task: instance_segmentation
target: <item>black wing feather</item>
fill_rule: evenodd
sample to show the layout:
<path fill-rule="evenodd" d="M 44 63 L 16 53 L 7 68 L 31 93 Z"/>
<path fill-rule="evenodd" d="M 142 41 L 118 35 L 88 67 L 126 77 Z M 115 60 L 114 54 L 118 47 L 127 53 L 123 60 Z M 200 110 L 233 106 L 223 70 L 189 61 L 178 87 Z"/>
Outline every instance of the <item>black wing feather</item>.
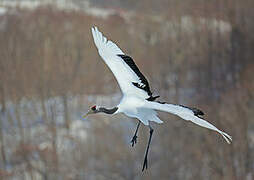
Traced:
<path fill-rule="evenodd" d="M 198 116 L 203 116 L 204 114 L 204 112 L 197 108 L 189 107 L 182 105 L 178 105 L 183 107 L 186 108 L 187 108 L 193 111 L 194 115 L 200 117 Z"/>
<path fill-rule="evenodd" d="M 138 88 L 139 88 L 147 92 L 150 97 L 147 99 L 151 99 L 154 100 L 160 96 L 152 97 L 152 92 L 151 92 L 149 84 L 147 80 L 143 74 L 142 74 L 133 60 L 130 56 L 124 55 L 119 55 L 121 54 L 117 55 L 122 58 L 125 62 L 136 74 L 139 78 L 141 82 L 141 83 L 136 82 L 132 82 L 132 84 Z"/>

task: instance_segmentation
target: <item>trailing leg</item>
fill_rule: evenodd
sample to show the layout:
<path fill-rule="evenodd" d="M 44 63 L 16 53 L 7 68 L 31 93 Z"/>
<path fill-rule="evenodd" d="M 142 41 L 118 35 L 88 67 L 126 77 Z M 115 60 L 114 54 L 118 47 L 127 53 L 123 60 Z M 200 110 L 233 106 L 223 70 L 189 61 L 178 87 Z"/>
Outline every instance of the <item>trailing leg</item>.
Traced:
<path fill-rule="evenodd" d="M 141 121 L 139 121 L 134 135 L 131 141 L 132 145 L 133 148 L 134 144 L 136 144 L 137 142 L 137 134 Z"/>
<path fill-rule="evenodd" d="M 144 171 L 145 167 L 147 170 L 148 165 L 147 158 L 148 154 L 151 141 L 152 135 L 153 135 L 153 131 L 154 131 L 150 125 L 149 126 L 150 130 L 150 134 L 149 139 L 147 146 L 144 160 L 143 165 L 142 171 Z"/>

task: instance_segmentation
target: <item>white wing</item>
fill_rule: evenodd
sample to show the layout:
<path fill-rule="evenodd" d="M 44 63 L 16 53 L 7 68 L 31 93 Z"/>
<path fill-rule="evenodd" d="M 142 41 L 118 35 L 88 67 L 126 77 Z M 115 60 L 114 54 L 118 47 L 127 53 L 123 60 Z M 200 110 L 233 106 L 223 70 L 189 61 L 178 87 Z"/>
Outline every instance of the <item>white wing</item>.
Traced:
<path fill-rule="evenodd" d="M 232 137 L 218 129 L 215 126 L 199 117 L 197 116 L 199 115 L 195 115 L 194 109 L 193 109 L 179 105 L 169 104 L 164 104 L 156 102 L 151 102 L 147 101 L 144 106 L 146 108 L 150 108 L 156 110 L 168 112 L 176 115 L 184 119 L 185 120 L 190 121 L 198 125 L 215 131 L 222 135 L 225 140 L 226 140 L 228 144 L 230 144 L 232 140 Z"/>
<path fill-rule="evenodd" d="M 92 27 L 92 33 L 95 44 L 101 57 L 111 70 L 118 82 L 123 94 L 128 95 L 133 94 L 136 96 L 144 98 L 148 98 L 151 96 L 151 92 L 150 94 L 146 91 L 147 87 L 149 91 L 150 91 L 148 83 L 142 83 L 142 78 L 145 78 L 144 77 L 139 71 L 137 67 L 133 61 L 130 57 L 125 55 L 122 51 L 116 44 L 109 40 L 105 37 L 103 35 L 97 28 L 98 27 L 94 27 L 93 29 Z M 134 71 L 137 70 L 136 72 Z M 138 75 L 137 73 L 138 70 Z"/>

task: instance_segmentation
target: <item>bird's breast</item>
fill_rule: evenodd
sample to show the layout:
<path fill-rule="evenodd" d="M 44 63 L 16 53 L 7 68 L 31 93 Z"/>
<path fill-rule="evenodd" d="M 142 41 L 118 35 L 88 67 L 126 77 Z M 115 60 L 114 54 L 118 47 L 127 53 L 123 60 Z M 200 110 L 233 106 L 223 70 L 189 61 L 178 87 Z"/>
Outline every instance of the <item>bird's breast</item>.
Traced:
<path fill-rule="evenodd" d="M 122 112 L 128 116 L 132 117 L 136 117 L 136 116 L 138 112 L 138 108 L 141 108 L 144 104 L 144 102 L 142 100 L 135 97 L 123 97 L 123 98 L 120 103 L 119 106 L 121 110 L 121 112 Z"/>

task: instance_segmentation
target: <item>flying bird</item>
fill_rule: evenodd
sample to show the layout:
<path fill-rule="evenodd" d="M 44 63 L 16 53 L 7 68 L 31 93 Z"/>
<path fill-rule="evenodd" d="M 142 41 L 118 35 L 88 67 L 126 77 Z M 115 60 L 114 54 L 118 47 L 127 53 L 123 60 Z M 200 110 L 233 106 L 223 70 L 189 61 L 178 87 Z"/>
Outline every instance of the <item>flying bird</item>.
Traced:
<path fill-rule="evenodd" d="M 228 144 L 230 144 L 232 140 L 231 136 L 220 130 L 210 123 L 205 121 L 203 117 L 204 113 L 200 109 L 174 104 L 170 104 L 165 102 L 157 101 L 158 96 L 154 96 L 150 89 L 149 83 L 145 77 L 140 71 L 137 66 L 134 62 L 132 58 L 124 53 L 115 43 L 109 40 L 99 31 L 97 27 L 92 27 L 92 35 L 96 46 L 98 50 L 99 54 L 110 69 L 118 82 L 123 95 L 123 96 L 120 102 L 116 107 L 110 108 L 103 107 L 97 106 L 92 106 L 88 112 L 83 116 L 84 118 L 89 114 L 103 113 L 110 114 L 124 113 L 127 117 L 136 118 L 139 120 L 135 133 L 131 141 L 133 147 L 137 142 L 137 133 L 141 122 L 150 129 L 150 134 L 148 142 L 145 153 L 143 164 L 142 171 L 148 167 L 148 163 L 147 159 L 150 145 L 152 137 L 154 131 L 150 124 L 151 121 L 158 123 L 163 123 L 157 115 L 157 111 L 162 111 L 174 114 L 187 121 L 190 121 L 200 126 L 210 129 L 219 133 L 225 139 Z"/>

